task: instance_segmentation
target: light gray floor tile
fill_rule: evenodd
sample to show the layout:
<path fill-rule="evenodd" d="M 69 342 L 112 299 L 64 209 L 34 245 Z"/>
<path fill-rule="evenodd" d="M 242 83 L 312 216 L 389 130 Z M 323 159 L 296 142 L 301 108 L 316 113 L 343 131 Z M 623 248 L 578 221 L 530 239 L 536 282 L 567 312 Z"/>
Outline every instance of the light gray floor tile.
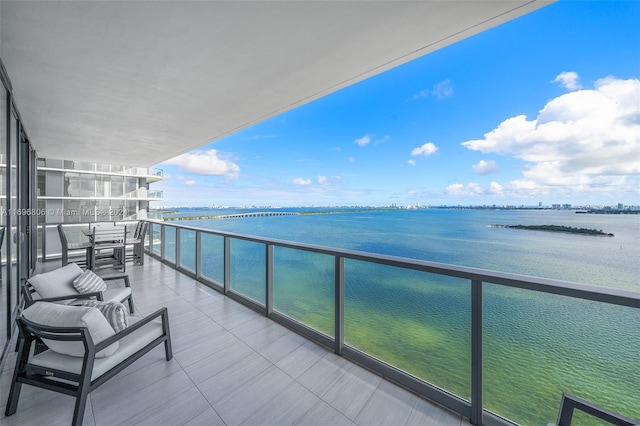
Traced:
<path fill-rule="evenodd" d="M 429 402 L 421 398 L 418 398 L 407 423 L 408 426 L 460 426 L 462 423 L 461 416 L 454 414 L 448 410 L 435 404 Z"/>
<path fill-rule="evenodd" d="M 209 408 L 185 424 L 185 426 L 225 426 L 225 424 L 218 414 L 217 414 L 213 408 L 209 407 Z"/>
<path fill-rule="evenodd" d="M 179 362 L 182 367 L 186 367 L 222 350 L 227 346 L 237 341 L 237 338 L 227 331 L 223 331 L 197 339 L 182 345 L 177 345 L 174 350 L 174 357 Z"/>
<path fill-rule="evenodd" d="M 124 389 L 120 386 L 118 388 L 119 392 L 107 389 L 99 394 L 97 392 L 104 389 L 101 387 L 92 394 L 92 401 L 96 422 L 98 426 L 114 424 L 136 424 L 147 416 L 153 415 L 154 411 L 173 402 L 181 394 L 195 386 L 184 372 L 181 370 L 173 374 L 163 377 L 152 385 L 146 387 L 140 391 L 135 391 Z"/>
<path fill-rule="evenodd" d="M 195 363 L 185 367 L 185 370 L 195 384 L 199 384 L 217 374 L 232 367 L 241 360 L 255 352 L 251 348 L 239 340 L 236 339 L 234 342 L 230 343 L 220 350 Z"/>
<path fill-rule="evenodd" d="M 346 372 L 350 369 L 353 364 L 343 358 L 331 353 L 327 353 L 319 360 L 297 378 L 298 382 L 319 396 L 323 396 L 331 387 L 335 385 Z"/>
<path fill-rule="evenodd" d="M 239 338 L 244 338 L 253 334 L 261 332 L 267 328 L 274 325 L 275 323 L 267 318 L 263 316 L 258 316 L 246 322 L 243 322 L 239 324 L 234 324 L 227 329 Z"/>
<path fill-rule="evenodd" d="M 350 419 L 355 419 L 358 414 L 382 381 L 380 377 L 354 364 L 327 392 L 323 394 L 322 399 L 328 403 Z"/>
<path fill-rule="evenodd" d="M 289 331 L 282 336 L 257 350 L 260 354 L 270 361 L 276 363 L 294 351 L 307 342 L 307 339 L 297 333 Z"/>
<path fill-rule="evenodd" d="M 297 378 L 314 364 L 328 352 L 326 349 L 312 342 L 308 341 L 307 342 L 279 361 L 275 364 L 292 377 Z"/>
<path fill-rule="evenodd" d="M 253 348 L 258 350 L 264 347 L 278 339 L 289 332 L 289 330 L 282 326 L 278 324 L 272 323 L 270 326 L 256 332 L 243 338 L 243 341 Z"/>
<path fill-rule="evenodd" d="M 8 417 L 4 416 L 4 412 L 8 395 L 8 389 L 0 395 L 3 401 L 2 413 L 0 413 L 0 423 L 4 426 L 45 425 L 68 426 L 72 421 L 75 403 L 75 398 L 51 391 L 31 386 L 23 385 L 16 413 Z M 95 424 L 91 402 L 91 394 L 86 402 L 83 425 L 91 426 Z"/>
<path fill-rule="evenodd" d="M 191 386 L 185 391 L 169 398 L 159 398 L 155 400 L 153 404 L 147 406 L 143 409 L 136 410 L 136 413 L 127 418 L 125 423 L 129 425 L 181 425 L 189 422 L 205 411 L 211 408 L 210 404 L 200 393 L 195 386 Z M 105 422 L 105 426 L 109 424 Z"/>
<path fill-rule="evenodd" d="M 246 384 L 252 381 L 261 373 L 273 365 L 261 356 L 254 352 L 226 369 L 204 381 L 198 384 L 198 388 L 211 404 L 215 404 Z"/>
<path fill-rule="evenodd" d="M 401 388 L 383 380 L 356 418 L 355 423 L 362 426 L 371 425 L 405 425 L 415 404 L 417 397 Z"/>
<path fill-rule="evenodd" d="M 294 382 L 289 385 L 282 391 L 269 400 L 246 420 L 241 425 L 246 426 L 279 425 L 283 426 L 296 424 L 306 413 L 310 411 L 319 400 L 319 398 L 309 391 L 300 385 Z"/>
<path fill-rule="evenodd" d="M 349 426 L 353 424 L 353 422 L 338 411 L 325 402 L 321 400 L 296 423 L 297 426 L 324 426 L 328 425 L 335 426 Z"/>
<path fill-rule="evenodd" d="M 219 402 L 213 404 L 213 407 L 227 425 L 231 426 L 240 424 L 247 419 L 277 394 L 293 383 L 293 379 L 274 366 L 273 365 L 244 386 L 229 395 Z"/>

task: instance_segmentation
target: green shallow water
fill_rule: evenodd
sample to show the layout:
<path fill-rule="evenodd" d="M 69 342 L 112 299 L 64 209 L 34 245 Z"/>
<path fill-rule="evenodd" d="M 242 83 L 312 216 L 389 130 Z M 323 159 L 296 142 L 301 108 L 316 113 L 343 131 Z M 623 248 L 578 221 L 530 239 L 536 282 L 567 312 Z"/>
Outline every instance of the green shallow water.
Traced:
<path fill-rule="evenodd" d="M 639 290 L 640 216 L 603 216 L 534 211 L 514 212 L 429 210 L 254 218 L 183 222 L 190 225 L 276 238 L 580 282 Z M 562 392 L 570 392 L 640 420 L 640 312 L 636 309 L 612 306 L 494 285 L 485 284 L 484 307 L 484 407 L 527 426 L 555 422 Z M 345 261 L 345 339 L 346 343 L 465 399 L 470 399 L 470 282 L 349 260 Z M 333 336 L 333 258 L 326 256 L 275 248 L 274 309 Z M 232 288 L 264 304 L 264 249 L 260 244 L 232 241 Z M 612 238 L 549 233 L 488 227 L 492 224 L 554 224 L 602 229 L 616 235 Z M 221 238 L 206 239 L 203 262 L 205 273 L 220 282 Z M 598 424 L 583 417 L 579 424 Z"/>

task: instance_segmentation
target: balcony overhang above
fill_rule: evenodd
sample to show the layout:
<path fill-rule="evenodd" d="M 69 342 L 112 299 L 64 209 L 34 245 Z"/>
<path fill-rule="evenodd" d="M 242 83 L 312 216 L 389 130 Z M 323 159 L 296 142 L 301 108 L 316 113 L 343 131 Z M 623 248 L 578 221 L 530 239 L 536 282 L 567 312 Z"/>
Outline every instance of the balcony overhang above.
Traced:
<path fill-rule="evenodd" d="M 345 87 L 551 3 L 545 0 L 403 1 L 255 1 L 95 1 L 2 1 L 0 8 L 0 54 L 10 78 L 14 97 L 31 142 L 40 156 L 146 167 L 166 160 Z"/>

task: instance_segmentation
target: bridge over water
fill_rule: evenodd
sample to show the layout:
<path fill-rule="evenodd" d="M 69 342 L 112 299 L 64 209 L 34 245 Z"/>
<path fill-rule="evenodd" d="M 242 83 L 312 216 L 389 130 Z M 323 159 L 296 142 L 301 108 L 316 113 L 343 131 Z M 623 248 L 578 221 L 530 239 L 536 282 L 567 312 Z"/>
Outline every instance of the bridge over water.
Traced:
<path fill-rule="evenodd" d="M 249 217 L 272 216 L 285 216 L 298 215 L 301 213 L 295 212 L 254 212 L 250 213 L 244 213 L 224 215 L 216 216 L 219 218 L 234 218 Z"/>
<path fill-rule="evenodd" d="M 234 218 L 255 217 L 278 216 L 291 216 L 301 214 L 298 212 L 276 212 L 265 211 L 261 212 L 239 213 L 234 214 L 216 215 L 193 216 L 173 217 L 164 218 L 165 221 L 182 220 L 200 220 L 217 219 Z"/>

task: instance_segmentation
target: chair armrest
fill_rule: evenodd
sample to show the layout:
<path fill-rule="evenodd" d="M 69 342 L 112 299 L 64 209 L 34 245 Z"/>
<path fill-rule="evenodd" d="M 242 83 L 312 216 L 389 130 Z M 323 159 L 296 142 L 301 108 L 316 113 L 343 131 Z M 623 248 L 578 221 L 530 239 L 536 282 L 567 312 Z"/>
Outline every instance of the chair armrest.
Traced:
<path fill-rule="evenodd" d="M 88 299 L 94 297 L 101 301 L 103 300 L 102 292 L 93 292 L 89 293 L 81 293 L 69 295 L 61 296 L 46 298 L 34 299 L 32 303 L 41 302 L 56 302 L 66 300 L 84 299 Z"/>
<path fill-rule="evenodd" d="M 108 338 L 96 345 L 96 353 L 118 341 L 142 327 L 149 323 L 158 318 L 163 318 L 163 328 L 165 324 L 168 324 L 168 311 L 165 306 L 157 311 L 147 316 L 141 320 L 123 330 Z M 166 335 L 167 329 L 163 329 L 163 330 Z"/>
<path fill-rule="evenodd" d="M 114 274 L 112 275 L 108 275 L 101 277 L 104 281 L 108 281 L 117 280 L 121 279 L 124 280 L 125 287 L 130 287 L 130 283 L 129 279 L 128 274 Z"/>

